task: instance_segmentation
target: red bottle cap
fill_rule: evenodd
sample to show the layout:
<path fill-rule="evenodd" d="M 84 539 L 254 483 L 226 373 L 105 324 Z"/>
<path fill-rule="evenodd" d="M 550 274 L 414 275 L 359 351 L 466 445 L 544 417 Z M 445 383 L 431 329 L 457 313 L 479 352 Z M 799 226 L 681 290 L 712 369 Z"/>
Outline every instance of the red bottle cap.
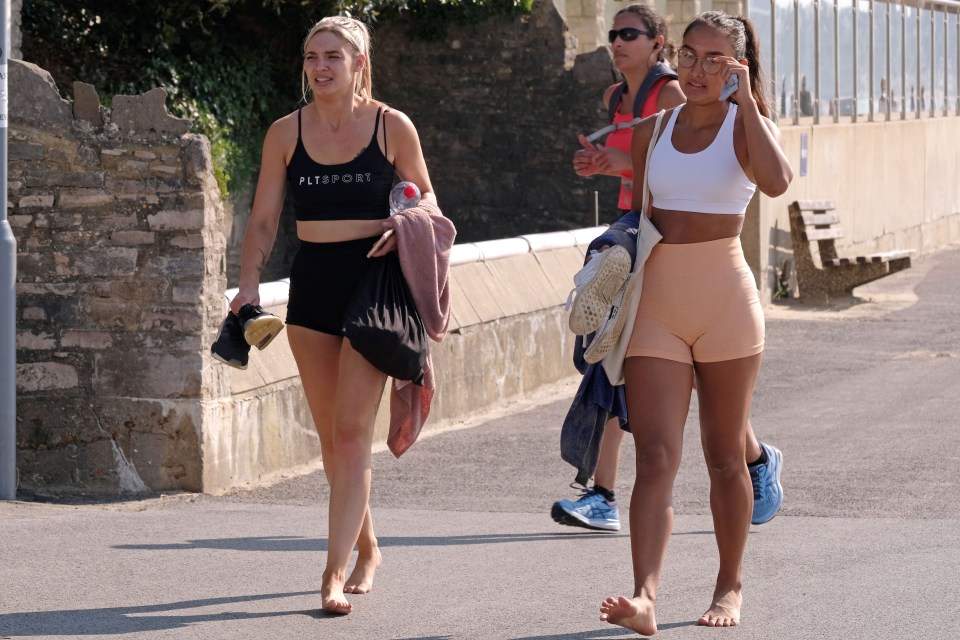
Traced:
<path fill-rule="evenodd" d="M 404 197 L 410 199 L 414 198 L 417 194 L 417 189 L 413 184 L 406 186 L 403 191 Z"/>

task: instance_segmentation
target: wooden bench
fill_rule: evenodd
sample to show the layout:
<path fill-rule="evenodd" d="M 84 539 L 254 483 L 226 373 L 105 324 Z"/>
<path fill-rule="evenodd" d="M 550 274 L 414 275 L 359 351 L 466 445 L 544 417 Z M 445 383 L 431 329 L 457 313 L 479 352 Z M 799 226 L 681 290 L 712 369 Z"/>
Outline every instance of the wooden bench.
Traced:
<path fill-rule="evenodd" d="M 853 257 L 838 257 L 834 242 L 843 236 L 833 201 L 795 201 L 789 205 L 790 228 L 799 293 L 799 297 L 806 300 L 822 301 L 839 296 L 850 296 L 855 287 L 910 267 L 912 250 L 883 252 Z M 819 266 L 810 247 L 815 241 Z"/>

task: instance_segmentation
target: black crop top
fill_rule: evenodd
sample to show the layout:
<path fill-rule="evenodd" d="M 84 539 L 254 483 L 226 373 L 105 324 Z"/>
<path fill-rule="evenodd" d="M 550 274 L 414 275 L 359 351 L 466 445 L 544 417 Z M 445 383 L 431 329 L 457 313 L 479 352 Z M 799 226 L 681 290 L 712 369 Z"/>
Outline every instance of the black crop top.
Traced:
<path fill-rule="evenodd" d="M 334 220 L 369 220 L 384 219 L 389 216 L 389 194 L 393 184 L 395 168 L 386 158 L 377 141 L 377 135 L 383 107 L 378 109 L 373 136 L 369 144 L 357 157 L 346 163 L 327 165 L 318 163 L 309 156 L 302 141 L 302 130 L 301 109 L 298 113 L 298 139 L 296 147 L 287 169 L 289 192 L 293 200 L 296 220 L 301 221 Z"/>

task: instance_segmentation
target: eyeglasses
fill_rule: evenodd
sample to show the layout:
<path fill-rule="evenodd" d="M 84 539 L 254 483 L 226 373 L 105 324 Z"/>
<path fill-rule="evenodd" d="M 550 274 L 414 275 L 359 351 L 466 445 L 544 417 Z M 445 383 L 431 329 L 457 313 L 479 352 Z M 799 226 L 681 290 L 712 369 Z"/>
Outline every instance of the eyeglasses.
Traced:
<path fill-rule="evenodd" d="M 681 49 L 678 53 L 678 63 L 680 67 L 687 68 L 693 68 L 697 60 L 701 60 L 702 70 L 707 74 L 715 74 L 720 70 L 722 63 L 717 60 L 715 56 L 707 56 L 699 58 L 691 51 L 687 49 Z"/>
<path fill-rule="evenodd" d="M 610 30 L 608 34 L 608 39 L 611 44 L 614 43 L 618 36 L 625 42 L 636 40 L 641 35 L 652 38 L 655 37 L 653 33 L 635 28 L 629 27 Z"/>

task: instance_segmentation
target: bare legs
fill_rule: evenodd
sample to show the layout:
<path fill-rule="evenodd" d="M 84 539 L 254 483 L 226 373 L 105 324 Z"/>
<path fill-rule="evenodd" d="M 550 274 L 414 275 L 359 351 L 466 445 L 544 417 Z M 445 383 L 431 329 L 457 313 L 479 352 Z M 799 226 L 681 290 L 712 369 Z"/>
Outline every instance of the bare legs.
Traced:
<path fill-rule="evenodd" d="M 657 631 L 654 608 L 661 569 L 673 523 L 672 486 L 680 461 L 683 429 L 688 410 L 693 378 L 690 365 L 653 358 L 627 358 L 624 366 L 627 389 L 628 412 L 631 417 L 631 428 L 636 446 L 636 478 L 629 511 L 632 561 L 635 583 L 633 597 L 607 598 L 601 605 L 601 620 L 622 626 L 645 635 L 652 635 Z"/>
<path fill-rule="evenodd" d="M 615 491 L 619 465 L 620 450 L 625 432 L 619 427 L 619 418 L 614 417 L 605 424 L 594 476 L 594 484 L 601 486 L 611 491 Z"/>
<path fill-rule="evenodd" d="M 614 417 L 605 424 L 596 467 L 594 474 L 594 484 L 601 486 L 611 491 L 615 491 L 619 467 L 620 451 L 625 433 L 619 426 L 619 419 Z M 746 453 L 745 459 L 748 464 L 760 458 L 762 454 L 759 442 L 752 428 L 752 424 L 748 419 L 745 448 Z"/>
<path fill-rule="evenodd" d="M 600 606 L 602 620 L 648 635 L 656 633 L 655 603 L 662 565 L 673 524 L 672 489 L 680 462 L 683 428 L 686 420 L 693 381 L 690 365 L 651 357 L 627 358 L 625 365 L 628 407 L 636 449 L 636 479 L 630 507 L 631 548 L 635 583 L 633 597 L 607 598 Z M 711 482 L 711 503 L 720 561 L 720 569 L 710 607 L 699 619 L 698 624 L 713 626 L 731 626 L 739 624 L 742 580 L 741 567 L 752 511 L 752 492 L 745 459 L 748 445 L 747 424 L 752 393 L 760 362 L 760 355 L 737 360 L 696 365 L 702 441 Z"/>
<path fill-rule="evenodd" d="M 355 352 L 348 342 L 338 337 L 290 325 L 288 332 L 291 349 L 297 362 L 308 403 L 320 438 L 325 474 L 330 484 L 329 526 L 327 564 L 323 573 L 321 596 L 323 609 L 333 613 L 347 614 L 353 606 L 346 600 L 345 593 L 367 593 L 372 587 L 374 573 L 381 560 L 369 508 L 371 447 L 374 424 L 386 377 Z M 355 544 L 359 549 L 358 560 L 350 579 L 346 578 L 346 569 Z"/>
<path fill-rule="evenodd" d="M 696 370 L 701 421 L 701 438 L 711 484 L 710 498 L 720 562 L 716 586 L 711 605 L 697 623 L 708 626 L 733 626 L 739 624 L 742 599 L 742 562 L 749 530 L 753 501 L 750 479 L 744 460 L 745 431 L 755 382 L 759 371 L 761 356 L 714 363 L 697 363 Z"/>

